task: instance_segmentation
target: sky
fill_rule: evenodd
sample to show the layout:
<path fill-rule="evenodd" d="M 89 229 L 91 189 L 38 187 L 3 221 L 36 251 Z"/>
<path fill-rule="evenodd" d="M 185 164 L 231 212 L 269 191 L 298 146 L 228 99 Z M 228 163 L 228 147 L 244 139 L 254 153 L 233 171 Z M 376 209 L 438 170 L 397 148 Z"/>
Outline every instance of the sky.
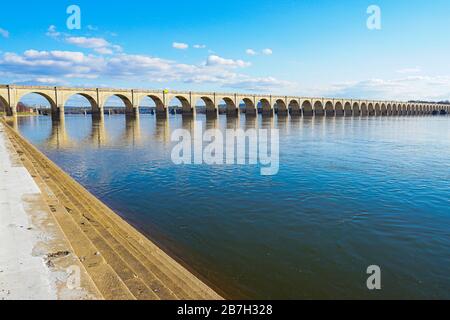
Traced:
<path fill-rule="evenodd" d="M 43 0 L 34 2 L 10 1 L 2 3 L 2 11 L 7 12 L 0 21 L 0 84 L 32 84 L 37 85 L 136 88 L 228 92 L 241 92 L 307 96 L 317 96 L 373 99 L 424 100 L 437 101 L 450 99 L 450 27 L 448 23 L 450 12 L 450 0 L 372 0 L 300 0 L 294 1 L 238 0 L 218 1 L 151 1 L 134 0 L 120 1 L 57 1 Z M 67 20 L 72 16 L 66 11 L 71 4 L 80 7 L 80 29 L 68 29 Z M 367 12 L 370 5 L 376 5 L 380 10 L 380 29 L 368 28 L 367 22 L 375 16 Z"/>

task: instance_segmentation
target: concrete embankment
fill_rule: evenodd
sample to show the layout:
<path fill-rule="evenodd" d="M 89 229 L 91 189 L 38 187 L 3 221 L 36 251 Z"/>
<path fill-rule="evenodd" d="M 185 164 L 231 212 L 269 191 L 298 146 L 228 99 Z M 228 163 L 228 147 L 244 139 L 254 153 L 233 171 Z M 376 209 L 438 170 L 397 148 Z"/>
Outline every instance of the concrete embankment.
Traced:
<path fill-rule="evenodd" d="M 1 159 L 0 200 L 0 288 L 0 298 L 9 299 L 141 299 L 158 300 L 163 299 L 178 300 L 207 299 L 211 300 L 222 299 L 219 295 L 103 204 L 11 128 L 0 121 L 0 155 Z"/>

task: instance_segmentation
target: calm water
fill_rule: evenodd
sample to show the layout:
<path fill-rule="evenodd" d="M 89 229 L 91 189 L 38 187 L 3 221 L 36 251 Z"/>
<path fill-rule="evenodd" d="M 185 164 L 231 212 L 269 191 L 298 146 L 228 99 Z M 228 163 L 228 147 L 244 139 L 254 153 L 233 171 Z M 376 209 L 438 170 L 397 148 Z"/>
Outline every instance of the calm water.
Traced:
<path fill-rule="evenodd" d="M 195 123 L 176 115 L 167 120 L 158 120 L 150 115 L 141 115 L 139 120 L 128 120 L 121 114 L 93 122 L 89 116 L 67 116 L 65 122 L 53 123 L 48 117 L 20 118 L 18 126 L 23 135 L 94 194 L 203 277 L 233 298 L 308 298 L 450 298 L 450 117 L 392 117 L 317 119 L 228 119 L 222 116 L 216 121 L 208 121 L 200 116 L 207 128 L 280 128 L 280 173 L 272 177 L 262 177 L 258 166 L 177 166 L 172 164 L 170 156 L 173 145 L 170 141 L 171 132 L 179 127 L 193 130 Z M 374 293 L 366 289 L 366 267 L 376 264 L 382 268 L 382 291 Z"/>

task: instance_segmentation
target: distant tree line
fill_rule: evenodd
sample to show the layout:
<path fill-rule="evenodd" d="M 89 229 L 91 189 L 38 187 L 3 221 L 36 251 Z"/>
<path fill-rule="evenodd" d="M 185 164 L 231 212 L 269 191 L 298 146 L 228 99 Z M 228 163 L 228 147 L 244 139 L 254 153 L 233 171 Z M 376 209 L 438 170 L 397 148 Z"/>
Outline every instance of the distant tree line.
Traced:
<path fill-rule="evenodd" d="M 415 103 L 430 104 L 434 104 L 436 103 L 441 104 L 450 105 L 450 101 L 449 100 L 441 101 L 435 102 L 437 101 L 432 101 L 416 100 L 407 101 L 410 103 Z"/>

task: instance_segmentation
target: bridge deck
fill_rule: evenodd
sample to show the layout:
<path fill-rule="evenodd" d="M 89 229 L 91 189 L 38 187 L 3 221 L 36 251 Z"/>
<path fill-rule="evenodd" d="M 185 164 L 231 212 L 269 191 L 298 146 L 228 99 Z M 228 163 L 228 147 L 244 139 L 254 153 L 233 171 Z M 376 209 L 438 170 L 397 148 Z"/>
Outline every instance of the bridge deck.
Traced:
<path fill-rule="evenodd" d="M 72 249 L 70 253 L 77 257 L 104 299 L 135 299 L 156 300 L 160 299 L 177 300 L 206 299 L 213 300 L 222 299 L 219 295 L 170 257 L 81 186 L 12 129 L 5 125 L 10 141 L 17 153 L 21 155 L 22 162 L 31 174 L 42 192 L 45 201 L 69 242 Z"/>

